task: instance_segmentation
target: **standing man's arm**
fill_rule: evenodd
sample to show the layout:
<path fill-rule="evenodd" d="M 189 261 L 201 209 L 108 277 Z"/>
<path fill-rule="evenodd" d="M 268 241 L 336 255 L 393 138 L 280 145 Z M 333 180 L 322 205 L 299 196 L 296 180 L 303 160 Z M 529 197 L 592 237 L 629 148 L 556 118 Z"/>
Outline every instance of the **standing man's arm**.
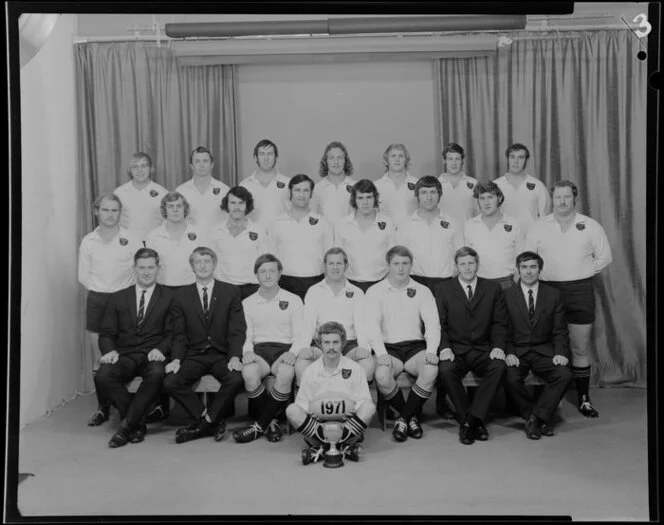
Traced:
<path fill-rule="evenodd" d="M 293 365 L 302 347 L 300 343 L 302 339 L 304 331 L 304 306 L 302 300 L 297 296 L 293 301 L 293 307 L 290 315 L 292 343 L 290 348 L 287 353 L 293 354 L 292 361 L 291 363 L 288 358 L 289 356 L 283 359 L 286 364 Z"/>
<path fill-rule="evenodd" d="M 612 255 L 610 245 L 604 229 L 597 223 L 591 223 L 591 239 L 593 250 L 593 264 L 595 273 L 598 273 L 612 262 Z"/>
<path fill-rule="evenodd" d="M 373 287 L 367 291 L 365 298 L 365 318 L 367 334 L 370 345 L 376 355 L 377 360 L 377 364 L 386 364 L 385 360 L 389 357 L 383 341 L 381 325 L 382 317 L 382 310 L 380 302 L 381 294 L 376 292 L 372 293 Z"/>
<path fill-rule="evenodd" d="M 232 287 L 230 302 L 227 318 L 227 341 L 229 352 L 229 358 L 233 358 L 242 359 L 243 348 L 247 334 L 247 326 L 241 299 L 241 293 L 237 287 Z"/>
<path fill-rule="evenodd" d="M 360 290 L 360 293 L 353 303 L 353 320 L 357 341 L 358 347 L 370 351 L 371 347 L 369 340 L 365 319 L 367 304 L 365 295 Z"/>
<path fill-rule="evenodd" d="M 560 293 L 556 293 L 555 297 L 553 325 L 553 333 L 554 355 L 559 355 L 569 359 L 570 357 L 570 346 L 568 326 L 566 320 L 563 301 Z"/>
<path fill-rule="evenodd" d="M 79 248 L 78 271 L 78 279 L 81 284 L 89 291 L 90 269 L 90 258 L 89 254 L 87 250 L 87 243 L 82 242 Z"/>
<path fill-rule="evenodd" d="M 424 322 L 425 330 L 426 350 L 427 354 L 437 355 L 439 346 L 441 341 L 441 329 L 440 320 L 435 299 L 433 295 L 429 289 L 425 287 L 423 290 L 425 292 L 420 300 L 420 316 Z"/>
<path fill-rule="evenodd" d="M 176 294 L 171 303 L 170 314 L 170 318 L 173 334 L 171 353 L 171 359 L 174 360 L 181 361 L 185 354 L 187 342 L 188 342 L 186 322 L 186 318 L 180 298 Z"/>
<path fill-rule="evenodd" d="M 548 190 L 547 190 L 545 185 L 541 181 L 537 188 L 537 201 L 539 218 L 543 217 L 551 212 L 551 203 Z"/>
<path fill-rule="evenodd" d="M 435 300 L 440 326 L 440 339 L 439 348 L 440 352 L 439 356 L 441 360 L 454 360 L 454 355 L 451 349 L 451 343 L 449 335 L 448 316 L 448 308 L 441 285 L 435 288 Z"/>
<path fill-rule="evenodd" d="M 118 319 L 119 313 L 115 305 L 115 297 L 111 297 L 105 308 L 99 334 L 99 348 L 102 355 L 104 355 L 116 349 L 116 343 L 119 331 L 118 326 Z"/>

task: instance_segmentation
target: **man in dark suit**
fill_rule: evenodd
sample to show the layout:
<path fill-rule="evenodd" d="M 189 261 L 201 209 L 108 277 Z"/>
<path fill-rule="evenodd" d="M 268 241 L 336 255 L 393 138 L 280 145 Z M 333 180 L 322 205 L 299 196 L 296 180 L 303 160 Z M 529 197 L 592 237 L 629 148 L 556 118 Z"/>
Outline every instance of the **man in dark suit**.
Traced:
<path fill-rule="evenodd" d="M 558 290 L 538 280 L 544 264 L 543 259 L 535 252 L 527 251 L 517 255 L 516 263 L 520 283 L 505 291 L 505 299 L 509 315 L 510 337 L 505 361 L 508 366 L 505 387 L 525 421 L 525 434 L 530 439 L 539 439 L 541 435 L 553 436 L 552 420 L 558 405 L 572 379 L 572 372 L 569 364 L 570 344 L 562 297 Z M 546 380 L 548 384 L 535 402 L 524 385 L 524 379 L 531 369 Z"/>
<path fill-rule="evenodd" d="M 172 312 L 174 335 L 171 361 L 166 367 L 167 376 L 164 381 L 164 391 L 183 406 L 197 422 L 176 431 L 176 442 L 180 443 L 212 435 L 216 441 L 221 440 L 226 428 L 225 418 L 231 413 L 237 395 L 243 387 L 241 355 L 246 335 L 246 323 L 241 301 L 241 294 L 238 287 L 213 279 L 218 256 L 208 247 L 196 247 L 192 253 L 189 260 L 196 277 L 196 283 L 180 288 L 176 293 Z M 205 374 L 212 374 L 221 384 L 212 404 L 207 410 L 190 387 Z"/>
<path fill-rule="evenodd" d="M 172 291 L 156 283 L 159 261 L 157 252 L 148 248 L 141 248 L 134 254 L 134 269 L 136 284 L 115 292 L 111 297 L 104 313 L 100 331 L 99 344 L 102 357 L 96 379 L 100 394 L 118 408 L 122 422 L 120 430 L 108 441 L 111 448 L 121 447 L 129 442 L 136 443 L 143 441 L 146 432 L 145 417 L 152 403 L 159 397 L 165 372 L 164 362 L 170 351 L 172 337 L 169 312 L 173 295 Z M 135 376 L 142 376 L 142 382 L 132 400 L 125 384 Z"/>
<path fill-rule="evenodd" d="M 450 397 L 460 420 L 459 439 L 462 444 L 472 444 L 476 440 L 484 441 L 488 439 L 488 432 L 484 424 L 484 420 L 497 390 L 500 386 L 506 372 L 504 351 L 508 329 L 508 318 L 501 286 L 495 282 L 477 277 L 479 257 L 476 251 L 465 246 L 456 251 L 454 258 L 458 276 L 437 286 L 435 296 L 440 318 L 441 332 L 439 371 L 439 380 Z M 469 370 L 483 378 L 471 405 L 461 381 Z"/>

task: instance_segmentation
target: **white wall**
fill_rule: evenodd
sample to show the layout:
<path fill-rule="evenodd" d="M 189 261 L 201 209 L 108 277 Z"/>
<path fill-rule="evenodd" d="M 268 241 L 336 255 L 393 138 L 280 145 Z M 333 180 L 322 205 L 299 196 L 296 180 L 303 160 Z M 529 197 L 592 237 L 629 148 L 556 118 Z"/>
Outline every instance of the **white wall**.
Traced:
<path fill-rule="evenodd" d="M 77 15 L 61 15 L 49 39 L 39 52 L 20 72 L 22 164 L 22 216 L 21 369 L 20 426 L 36 419 L 74 394 L 80 381 L 81 346 L 84 330 L 80 304 L 81 292 L 77 280 L 77 212 L 79 200 L 76 196 L 76 162 L 77 154 L 73 38 L 77 33 Z"/>
<path fill-rule="evenodd" d="M 289 177 L 300 172 L 317 177 L 319 161 L 326 145 L 334 139 L 346 144 L 355 169 L 354 177 L 375 179 L 383 174 L 382 155 L 389 143 L 405 143 L 413 160 L 410 172 L 416 176 L 436 173 L 436 162 L 440 149 L 435 140 L 433 73 L 431 61 L 409 62 L 387 62 L 286 65 L 243 65 L 238 67 L 239 147 L 240 177 L 249 176 L 255 167 L 252 152 L 254 146 L 261 138 L 269 138 L 277 144 L 280 155 L 278 169 Z"/>

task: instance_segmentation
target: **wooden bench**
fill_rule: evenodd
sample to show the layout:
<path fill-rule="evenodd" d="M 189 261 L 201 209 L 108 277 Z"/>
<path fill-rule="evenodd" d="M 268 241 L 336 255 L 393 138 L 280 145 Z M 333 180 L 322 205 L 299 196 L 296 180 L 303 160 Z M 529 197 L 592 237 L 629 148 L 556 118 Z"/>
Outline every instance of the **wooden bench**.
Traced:
<path fill-rule="evenodd" d="M 201 377 L 201 379 L 192 385 L 192 389 L 197 393 L 201 393 L 203 405 L 207 408 L 209 394 L 215 394 L 219 389 L 221 385 L 217 379 L 213 376 L 208 374 Z M 130 393 L 135 393 L 142 382 L 142 378 L 138 375 L 125 385 Z M 276 378 L 271 374 L 266 377 L 266 388 L 269 389 Z M 286 418 L 286 432 L 290 435 L 292 431 L 288 421 Z M 246 395 L 246 391 L 242 391 L 238 396 Z"/>
<path fill-rule="evenodd" d="M 388 405 L 380 392 L 376 388 L 377 394 L 377 409 L 379 421 L 383 431 L 387 428 L 387 409 Z M 399 388 L 404 389 L 411 389 L 417 378 L 404 371 L 396 377 L 396 382 Z M 466 390 L 478 387 L 480 383 L 481 379 L 476 376 L 470 371 L 463 379 L 462 383 Z M 546 381 L 535 375 L 530 371 L 524 381 L 526 386 L 533 387 L 538 387 L 546 385 Z"/>

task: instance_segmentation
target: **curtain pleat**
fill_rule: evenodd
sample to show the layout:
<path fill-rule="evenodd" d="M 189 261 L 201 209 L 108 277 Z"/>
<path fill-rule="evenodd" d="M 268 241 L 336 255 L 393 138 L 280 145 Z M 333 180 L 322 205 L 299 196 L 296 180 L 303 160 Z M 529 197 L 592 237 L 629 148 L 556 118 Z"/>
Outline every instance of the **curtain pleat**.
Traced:
<path fill-rule="evenodd" d="M 570 179 L 579 187 L 578 211 L 595 219 L 604 227 L 612 247 L 613 263 L 596 277 L 597 313 L 591 345 L 594 385 L 646 385 L 645 265 L 646 257 L 646 130 L 647 63 L 637 59 L 640 43 L 629 31 L 605 30 L 570 34 L 560 39 L 545 34 L 540 38 L 514 39 L 511 45 L 499 48 L 493 56 L 462 59 L 441 59 L 434 69 L 439 90 L 440 124 L 442 143 L 457 142 L 466 148 L 466 172 L 480 179 L 494 180 L 506 171 L 505 147 L 514 142 L 524 143 L 532 150 L 527 170 L 550 187 L 555 180 Z"/>

